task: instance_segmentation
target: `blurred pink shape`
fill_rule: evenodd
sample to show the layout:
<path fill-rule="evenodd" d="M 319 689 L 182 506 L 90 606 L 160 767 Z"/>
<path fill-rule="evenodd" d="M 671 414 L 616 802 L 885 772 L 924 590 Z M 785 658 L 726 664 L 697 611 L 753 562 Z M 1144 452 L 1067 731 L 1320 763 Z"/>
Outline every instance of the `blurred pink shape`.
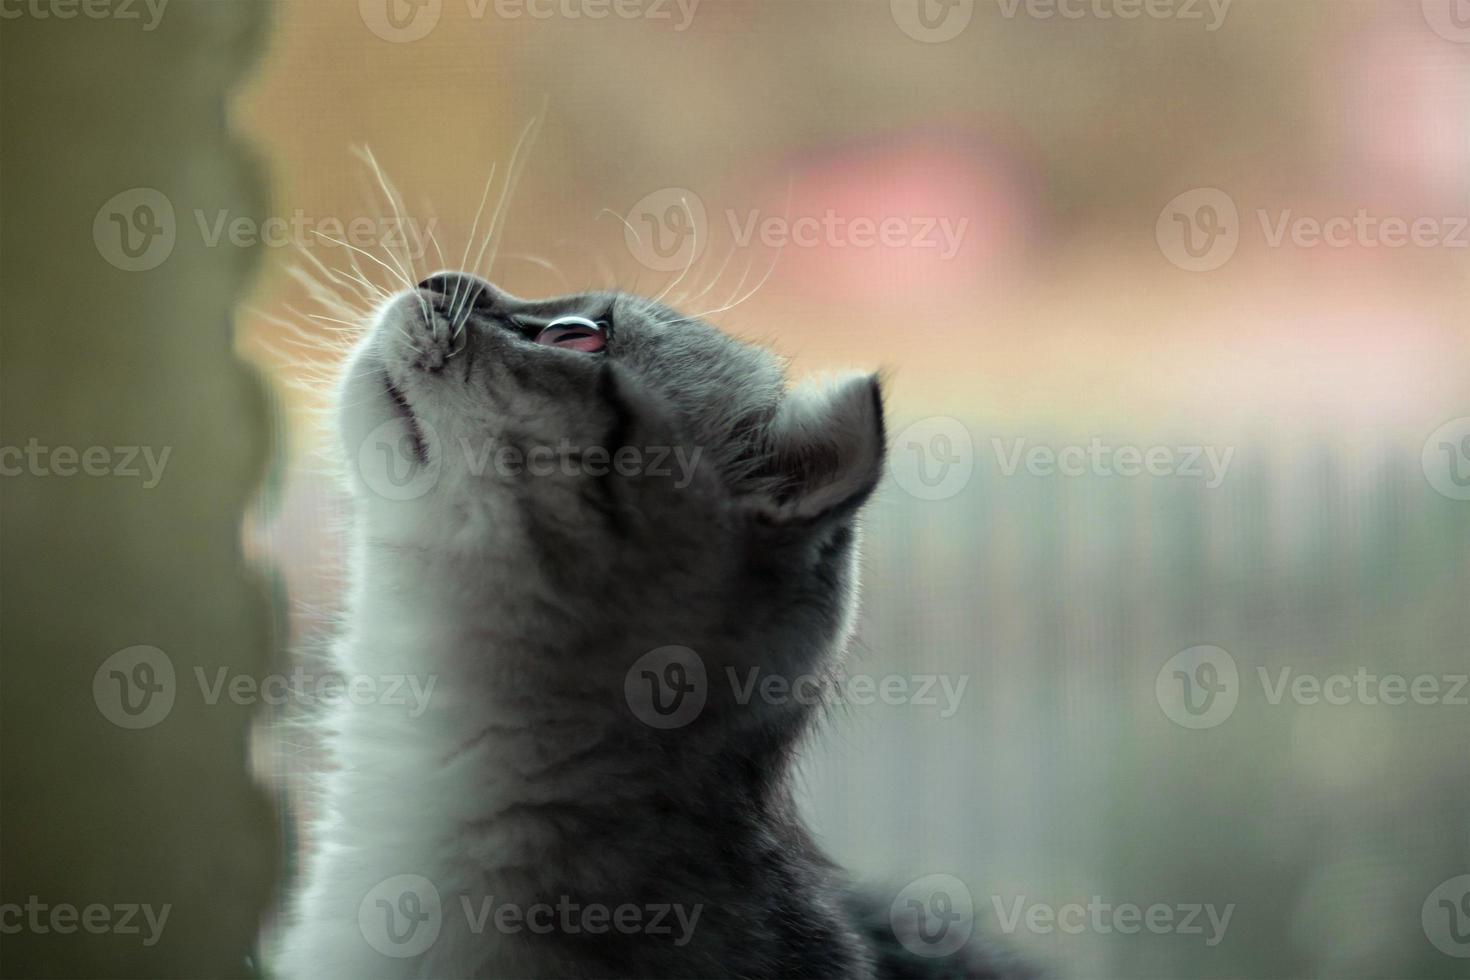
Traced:
<path fill-rule="evenodd" d="M 769 202 L 756 213 L 732 212 L 722 216 L 741 250 L 766 250 L 777 263 L 774 274 L 791 290 L 823 298 L 904 299 L 917 289 L 951 292 L 971 291 L 1010 273 L 1022 262 L 1037 225 L 1035 196 L 1024 176 L 1024 162 L 995 144 L 986 145 L 967 134 L 934 133 L 831 147 L 792 162 L 788 210 L 784 175 L 753 197 Z"/>
<path fill-rule="evenodd" d="M 1449 209 L 1464 215 L 1470 202 L 1470 45 L 1453 43 L 1435 34 L 1421 14 L 1419 3 L 1379 7 L 1379 16 L 1365 21 L 1362 31 L 1346 39 L 1339 52 L 1337 104 L 1326 107 L 1344 125 L 1344 152 L 1352 191 L 1407 207 Z"/>

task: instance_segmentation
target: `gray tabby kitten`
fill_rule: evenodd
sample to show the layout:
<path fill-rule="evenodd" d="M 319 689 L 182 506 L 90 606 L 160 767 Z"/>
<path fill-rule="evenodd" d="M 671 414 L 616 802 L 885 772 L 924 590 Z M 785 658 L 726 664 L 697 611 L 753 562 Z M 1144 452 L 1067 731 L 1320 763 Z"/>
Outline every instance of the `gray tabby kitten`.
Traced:
<path fill-rule="evenodd" d="M 738 698 L 731 675 L 829 676 L 854 624 L 857 512 L 878 482 L 885 452 L 879 379 L 862 374 L 787 390 L 777 358 L 654 302 L 611 292 L 522 301 L 471 275 L 441 272 L 387 303 L 351 358 L 341 395 L 341 429 L 356 481 L 355 573 L 339 666 L 351 677 L 431 676 L 437 683 L 422 715 L 389 704 L 346 704 L 329 720 L 336 770 L 327 775 L 313 846 L 274 971 L 299 980 L 382 977 L 765 977 L 996 976 L 975 940 L 951 957 L 916 957 L 897 941 L 886 900 L 865 901 L 820 852 L 799 820 L 790 785 L 794 754 L 817 714 L 812 698 Z M 377 458 L 385 431 L 398 437 L 414 480 L 403 480 L 404 459 Z"/>

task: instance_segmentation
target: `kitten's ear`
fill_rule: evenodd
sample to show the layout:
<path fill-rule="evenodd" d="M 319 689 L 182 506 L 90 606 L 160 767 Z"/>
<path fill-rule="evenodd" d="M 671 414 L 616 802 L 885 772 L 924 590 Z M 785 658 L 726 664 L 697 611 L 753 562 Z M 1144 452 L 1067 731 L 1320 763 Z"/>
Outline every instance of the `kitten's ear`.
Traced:
<path fill-rule="evenodd" d="M 805 382 L 788 391 L 767 431 L 761 489 L 754 495 L 756 510 L 768 522 L 782 524 L 804 524 L 832 515 L 849 513 L 864 502 L 880 480 L 885 452 L 885 436 L 881 386 L 878 375 L 849 374 Z"/>

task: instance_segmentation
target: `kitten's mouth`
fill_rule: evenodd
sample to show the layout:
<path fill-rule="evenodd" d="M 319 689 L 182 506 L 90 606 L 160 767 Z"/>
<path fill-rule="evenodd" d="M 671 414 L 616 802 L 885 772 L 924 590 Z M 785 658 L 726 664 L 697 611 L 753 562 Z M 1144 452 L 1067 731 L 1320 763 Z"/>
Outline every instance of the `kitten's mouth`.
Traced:
<path fill-rule="evenodd" d="M 427 465 L 427 442 L 422 428 L 406 396 L 385 372 L 383 376 L 384 388 L 398 415 L 406 421 L 412 442 L 412 450 L 419 463 Z"/>

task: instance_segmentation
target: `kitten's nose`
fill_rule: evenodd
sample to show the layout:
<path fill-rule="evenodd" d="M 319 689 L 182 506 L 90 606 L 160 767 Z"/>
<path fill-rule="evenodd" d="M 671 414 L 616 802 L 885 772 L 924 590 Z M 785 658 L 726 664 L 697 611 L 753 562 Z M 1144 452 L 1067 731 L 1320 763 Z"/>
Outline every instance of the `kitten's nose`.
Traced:
<path fill-rule="evenodd" d="M 418 288 L 434 294 L 443 302 L 465 307 L 474 306 L 478 307 L 492 305 L 497 297 L 497 290 L 489 281 L 469 273 L 450 271 L 441 271 L 433 274 L 419 282 Z"/>

